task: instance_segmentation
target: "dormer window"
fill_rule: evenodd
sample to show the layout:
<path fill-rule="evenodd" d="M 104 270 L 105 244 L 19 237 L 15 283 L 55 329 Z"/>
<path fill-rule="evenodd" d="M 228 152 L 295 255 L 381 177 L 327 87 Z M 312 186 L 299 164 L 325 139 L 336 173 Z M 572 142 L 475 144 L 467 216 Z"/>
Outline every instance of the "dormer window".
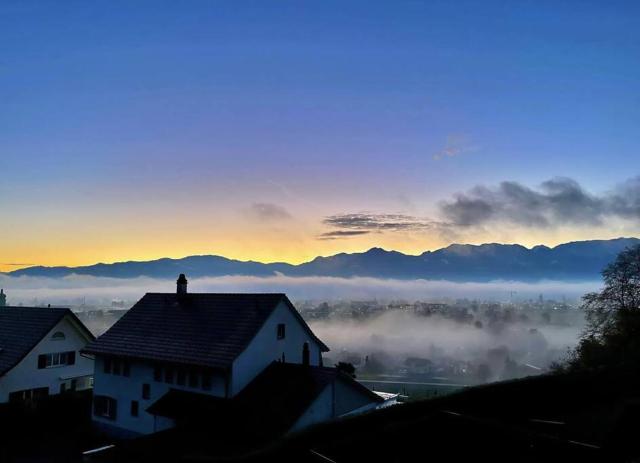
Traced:
<path fill-rule="evenodd" d="M 55 341 L 56 340 L 64 340 L 66 337 L 64 333 L 60 331 L 57 332 L 56 332 L 52 335 L 51 339 Z"/>
<path fill-rule="evenodd" d="M 278 340 L 286 338 L 285 337 L 286 331 L 286 327 L 284 323 L 280 323 L 282 324 L 278 324 L 277 329 L 277 338 Z"/>

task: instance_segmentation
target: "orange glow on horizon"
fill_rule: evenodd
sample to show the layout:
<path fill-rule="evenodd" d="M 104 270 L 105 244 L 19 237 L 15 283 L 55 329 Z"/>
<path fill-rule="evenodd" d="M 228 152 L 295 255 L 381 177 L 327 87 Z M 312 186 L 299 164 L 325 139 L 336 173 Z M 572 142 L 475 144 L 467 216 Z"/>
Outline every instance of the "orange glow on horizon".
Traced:
<path fill-rule="evenodd" d="M 375 246 L 415 255 L 445 247 L 452 243 L 439 237 L 393 233 L 384 234 L 374 233 L 341 240 L 317 240 L 318 233 L 305 233 L 299 230 L 285 234 L 282 230 L 267 230 L 258 237 L 247 233 L 225 233 L 215 237 L 205 233 L 195 233 L 189 239 L 176 240 L 171 237 L 176 236 L 171 229 L 163 232 L 145 234 L 145 240 L 127 239 L 119 235 L 109 234 L 93 236 L 86 235 L 81 239 L 71 240 L 53 236 L 49 243 L 40 243 L 36 246 L 17 241 L 0 244 L 1 272 L 8 272 L 35 265 L 71 267 L 127 261 L 147 261 L 162 258 L 180 258 L 193 255 L 216 255 L 243 261 L 249 260 L 267 263 L 272 262 L 283 262 L 298 264 L 309 261 L 318 256 L 328 256 L 343 252 L 349 253 L 363 252 Z M 552 234 L 547 230 L 535 233 L 530 231 L 502 236 L 491 236 L 485 233 L 461 238 L 455 242 L 465 244 L 479 244 L 493 242 L 508 244 L 520 244 L 530 248 L 539 244 L 553 246 L 570 241 L 593 239 L 594 235 L 601 239 L 609 239 L 622 236 L 620 232 L 605 232 L 594 234 L 593 230 L 564 230 Z"/>

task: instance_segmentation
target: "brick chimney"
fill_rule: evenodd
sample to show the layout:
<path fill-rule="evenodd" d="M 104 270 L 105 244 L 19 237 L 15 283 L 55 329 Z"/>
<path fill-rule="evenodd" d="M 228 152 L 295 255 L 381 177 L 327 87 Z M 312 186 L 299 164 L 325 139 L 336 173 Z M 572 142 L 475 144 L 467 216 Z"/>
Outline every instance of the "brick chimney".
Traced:
<path fill-rule="evenodd" d="M 187 294 L 187 288 L 188 282 L 186 278 L 185 274 L 180 274 L 178 279 L 177 282 L 177 294 L 179 295 L 183 295 Z"/>

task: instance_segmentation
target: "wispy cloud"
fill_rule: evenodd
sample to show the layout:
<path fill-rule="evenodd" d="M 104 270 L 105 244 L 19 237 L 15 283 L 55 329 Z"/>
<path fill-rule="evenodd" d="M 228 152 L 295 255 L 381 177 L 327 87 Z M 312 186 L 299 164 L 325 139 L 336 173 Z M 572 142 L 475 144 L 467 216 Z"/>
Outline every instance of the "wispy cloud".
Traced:
<path fill-rule="evenodd" d="M 252 216 L 258 219 L 263 221 L 282 220 L 291 219 L 292 215 L 283 207 L 276 204 L 270 203 L 253 203 L 250 207 L 249 211 Z"/>
<path fill-rule="evenodd" d="M 447 136 L 446 144 L 444 148 L 433 155 L 433 159 L 438 160 L 449 157 L 454 157 L 466 152 L 475 151 L 477 148 L 469 143 L 467 136 L 456 134 L 451 134 Z"/>

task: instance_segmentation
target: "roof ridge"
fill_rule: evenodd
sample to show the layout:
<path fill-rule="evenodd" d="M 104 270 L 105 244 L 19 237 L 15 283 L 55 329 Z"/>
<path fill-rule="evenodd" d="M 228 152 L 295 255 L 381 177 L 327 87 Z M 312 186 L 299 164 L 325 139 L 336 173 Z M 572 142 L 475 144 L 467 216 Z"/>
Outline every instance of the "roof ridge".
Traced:
<path fill-rule="evenodd" d="M 14 310 L 17 309 L 42 310 L 47 310 L 51 311 L 56 310 L 67 310 L 71 311 L 71 309 L 67 307 L 52 307 L 32 306 L 3 306 L 1 310 L 8 309 Z"/>
<path fill-rule="evenodd" d="M 276 292 L 198 292 L 196 293 L 193 292 L 185 294 L 188 296 L 209 295 L 218 295 L 247 296 L 265 295 L 272 296 L 286 296 L 286 293 Z M 144 294 L 159 295 L 179 295 L 175 292 L 148 292 Z"/>

